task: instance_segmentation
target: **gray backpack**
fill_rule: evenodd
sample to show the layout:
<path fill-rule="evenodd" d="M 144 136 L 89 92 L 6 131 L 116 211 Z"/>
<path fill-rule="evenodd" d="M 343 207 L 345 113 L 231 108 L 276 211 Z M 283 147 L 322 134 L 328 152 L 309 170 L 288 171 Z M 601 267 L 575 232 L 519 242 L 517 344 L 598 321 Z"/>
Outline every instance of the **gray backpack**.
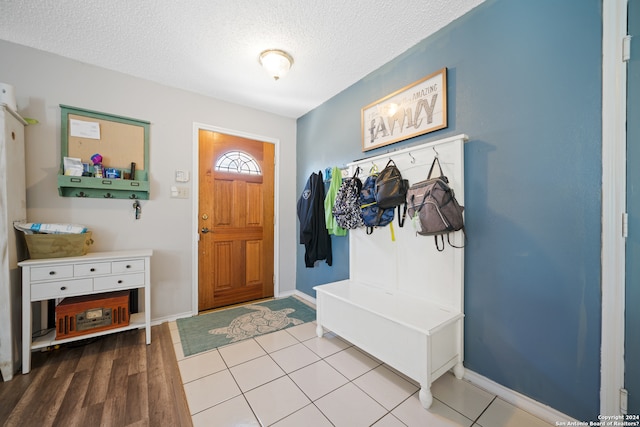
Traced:
<path fill-rule="evenodd" d="M 447 240 L 452 247 L 456 247 L 449 240 L 449 233 L 464 229 L 463 213 L 464 207 L 459 205 L 455 197 L 453 189 L 449 186 L 447 177 L 443 175 L 437 156 L 433 162 L 426 180 L 413 184 L 407 192 L 407 206 L 409 216 L 416 227 L 418 234 L 427 236 L 434 235 L 437 251 L 444 251 L 444 235 L 447 235 Z M 440 171 L 440 176 L 432 177 L 436 163 Z M 441 244 L 437 242 L 439 235 Z"/>

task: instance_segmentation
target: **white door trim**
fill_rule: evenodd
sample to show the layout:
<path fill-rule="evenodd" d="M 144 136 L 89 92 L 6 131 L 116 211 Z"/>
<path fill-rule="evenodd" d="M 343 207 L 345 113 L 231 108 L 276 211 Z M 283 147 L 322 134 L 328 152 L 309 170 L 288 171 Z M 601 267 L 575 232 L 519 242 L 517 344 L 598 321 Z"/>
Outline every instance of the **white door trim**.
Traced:
<path fill-rule="evenodd" d="M 201 129 L 229 135 L 237 136 L 245 138 L 274 144 L 275 167 L 274 170 L 274 279 L 274 295 L 279 296 L 279 240 L 280 236 L 279 229 L 279 218 L 277 214 L 279 205 L 280 147 L 280 139 L 220 127 L 201 123 L 194 122 L 193 127 L 193 157 L 192 161 L 193 165 L 193 191 L 192 224 L 191 228 L 194 232 L 192 242 L 192 253 L 194 254 L 192 262 L 192 315 L 198 315 L 198 243 L 199 239 L 198 226 L 199 200 L 199 132 Z"/>
<path fill-rule="evenodd" d="M 622 235 L 622 217 L 626 207 L 626 65 L 622 60 L 622 40 L 627 32 L 627 0 L 602 0 L 603 10 L 602 119 L 602 222 L 601 251 L 602 273 L 601 281 L 602 297 L 600 413 L 608 415 L 620 414 L 620 390 L 624 385 L 624 344 L 625 276 L 625 240 Z"/>

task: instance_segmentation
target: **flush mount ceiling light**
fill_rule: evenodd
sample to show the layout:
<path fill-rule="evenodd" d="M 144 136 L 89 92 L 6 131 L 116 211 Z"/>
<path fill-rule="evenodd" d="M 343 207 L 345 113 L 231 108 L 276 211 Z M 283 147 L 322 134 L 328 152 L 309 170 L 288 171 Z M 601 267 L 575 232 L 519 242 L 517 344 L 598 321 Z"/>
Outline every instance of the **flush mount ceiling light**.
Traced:
<path fill-rule="evenodd" d="M 259 57 L 259 61 L 260 63 L 274 80 L 278 80 L 288 72 L 293 63 L 293 58 L 287 53 L 281 50 L 271 49 L 262 52 Z"/>

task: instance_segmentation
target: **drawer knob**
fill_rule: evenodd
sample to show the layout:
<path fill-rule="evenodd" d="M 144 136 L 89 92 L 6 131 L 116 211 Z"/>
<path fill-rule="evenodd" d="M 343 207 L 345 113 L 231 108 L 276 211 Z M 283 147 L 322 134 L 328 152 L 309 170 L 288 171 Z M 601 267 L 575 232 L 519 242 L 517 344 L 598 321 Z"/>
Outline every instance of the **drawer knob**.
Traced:
<path fill-rule="evenodd" d="M 119 281 L 116 283 L 121 284 L 123 283 L 123 280 L 119 279 L 121 280 L 117 280 Z"/>
<path fill-rule="evenodd" d="M 66 290 L 68 288 L 65 286 L 63 286 L 59 289 L 62 291 Z"/>
<path fill-rule="evenodd" d="M 95 268 L 91 268 L 90 271 L 91 272 L 95 272 Z"/>
<path fill-rule="evenodd" d="M 131 268 L 131 265 L 126 265 L 126 268 L 129 269 Z"/>
<path fill-rule="evenodd" d="M 54 275 L 57 273 L 55 271 L 51 271 L 50 270 L 49 275 Z"/>

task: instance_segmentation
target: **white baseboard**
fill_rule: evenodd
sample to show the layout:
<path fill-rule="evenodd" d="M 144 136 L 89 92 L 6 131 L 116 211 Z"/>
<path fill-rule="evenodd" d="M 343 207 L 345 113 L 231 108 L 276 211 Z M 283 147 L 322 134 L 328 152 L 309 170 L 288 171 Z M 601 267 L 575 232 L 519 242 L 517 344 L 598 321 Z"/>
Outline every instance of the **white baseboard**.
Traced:
<path fill-rule="evenodd" d="M 156 326 L 166 322 L 169 322 L 174 321 L 180 318 L 184 318 L 191 317 L 194 315 L 190 312 L 184 312 L 186 313 L 177 314 L 163 317 L 159 318 L 155 318 L 151 320 L 151 324 L 152 326 Z"/>
<path fill-rule="evenodd" d="M 316 305 L 316 299 L 308 295 L 307 294 L 297 290 L 294 290 L 290 291 L 282 292 L 278 293 L 277 298 L 283 298 L 291 296 L 295 296 L 305 300 L 312 304 Z"/>
<path fill-rule="evenodd" d="M 278 292 L 275 298 L 285 298 L 291 296 L 292 296 L 298 291 L 290 290 L 292 291 L 288 291 Z"/>
<path fill-rule="evenodd" d="M 573 422 L 578 423 L 578 420 L 526 396 L 499 384 L 483 376 L 465 368 L 464 379 L 477 386 L 497 396 L 503 400 L 553 425 L 558 425 L 557 422 Z"/>
<path fill-rule="evenodd" d="M 316 304 L 316 299 L 304 293 L 297 290 L 294 293 L 294 295 L 303 299 L 307 301 L 315 306 Z"/>

